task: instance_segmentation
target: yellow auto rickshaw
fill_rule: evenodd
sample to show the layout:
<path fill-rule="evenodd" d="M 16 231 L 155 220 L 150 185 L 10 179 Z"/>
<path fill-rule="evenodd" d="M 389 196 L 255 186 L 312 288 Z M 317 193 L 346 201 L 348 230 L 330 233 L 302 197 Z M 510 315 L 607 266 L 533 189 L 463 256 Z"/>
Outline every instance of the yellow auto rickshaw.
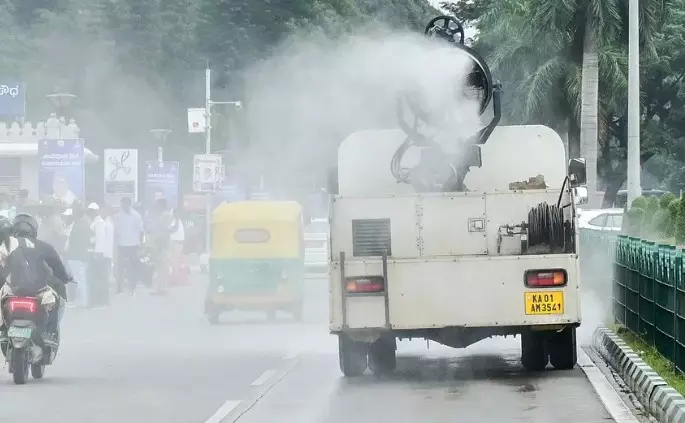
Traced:
<path fill-rule="evenodd" d="M 302 319 L 302 294 L 304 274 L 304 256 L 302 223 L 302 207 L 295 201 L 244 201 L 222 204 L 212 213 L 211 251 L 209 265 L 210 281 L 206 298 L 205 311 L 211 324 L 217 324 L 221 312 L 232 310 L 256 310 L 266 312 L 268 319 L 273 320 L 279 310 L 291 313 L 297 321 Z"/>

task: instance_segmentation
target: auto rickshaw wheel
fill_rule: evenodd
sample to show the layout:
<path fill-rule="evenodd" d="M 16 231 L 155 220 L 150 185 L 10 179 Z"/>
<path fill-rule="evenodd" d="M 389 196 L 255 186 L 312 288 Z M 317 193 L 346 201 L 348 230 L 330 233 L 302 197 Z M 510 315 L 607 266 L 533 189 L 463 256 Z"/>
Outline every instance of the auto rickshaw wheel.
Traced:
<path fill-rule="evenodd" d="M 219 324 L 221 311 L 214 309 L 212 310 L 208 310 L 207 313 L 207 317 L 210 324 L 215 325 Z"/>
<path fill-rule="evenodd" d="M 294 320 L 298 322 L 302 322 L 303 320 L 303 316 L 304 312 L 302 303 L 297 303 L 294 307 L 292 312 Z"/>

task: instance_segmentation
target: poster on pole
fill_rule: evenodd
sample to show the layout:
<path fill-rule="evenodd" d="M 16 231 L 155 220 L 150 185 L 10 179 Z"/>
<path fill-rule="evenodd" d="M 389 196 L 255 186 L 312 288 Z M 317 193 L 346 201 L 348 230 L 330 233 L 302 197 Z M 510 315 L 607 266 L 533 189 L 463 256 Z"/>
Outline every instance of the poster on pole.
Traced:
<path fill-rule="evenodd" d="M 188 108 L 188 129 L 189 133 L 204 133 L 206 128 L 206 123 L 205 108 Z"/>
<path fill-rule="evenodd" d="M 146 161 L 146 174 L 145 191 L 146 205 L 151 208 L 157 199 L 164 198 L 170 208 L 178 208 L 179 178 L 179 163 L 172 161 Z"/>
<path fill-rule="evenodd" d="M 72 205 L 75 200 L 83 200 L 85 188 L 84 166 L 85 160 L 83 139 L 46 139 L 40 140 L 38 145 L 39 169 L 38 181 L 39 197 L 43 200 L 58 200 L 67 205 Z"/>
<path fill-rule="evenodd" d="M 122 199 L 127 197 L 134 203 L 138 201 L 138 149 L 104 149 L 104 198 L 105 204 L 115 207 L 119 206 Z"/>
<path fill-rule="evenodd" d="M 194 155 L 193 187 L 195 192 L 200 193 L 211 193 L 220 189 L 223 177 L 221 172 L 223 168 L 222 163 L 222 156 L 215 154 Z"/>

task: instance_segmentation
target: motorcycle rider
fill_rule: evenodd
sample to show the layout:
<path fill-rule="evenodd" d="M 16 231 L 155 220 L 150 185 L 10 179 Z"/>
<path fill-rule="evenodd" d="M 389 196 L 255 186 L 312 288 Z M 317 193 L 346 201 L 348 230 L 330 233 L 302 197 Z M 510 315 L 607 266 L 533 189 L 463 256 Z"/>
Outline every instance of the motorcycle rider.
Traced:
<path fill-rule="evenodd" d="M 71 279 L 59 255 L 53 246 L 44 241 L 37 239 L 38 224 L 35 218 L 27 214 L 20 214 L 15 217 L 14 223 L 10 227 L 10 243 L 16 246 L 8 251 L 11 253 L 22 238 L 30 242 L 51 272 L 47 279 L 48 290 L 40 294 L 42 304 L 48 304 L 53 301 L 50 297 L 54 297 L 54 303 L 49 309 L 48 319 L 45 338 L 57 343 L 59 339 L 59 322 L 63 314 L 67 297 L 66 290 L 66 285 Z M 0 292 L 0 298 L 6 296 L 8 288 L 6 284 Z"/>

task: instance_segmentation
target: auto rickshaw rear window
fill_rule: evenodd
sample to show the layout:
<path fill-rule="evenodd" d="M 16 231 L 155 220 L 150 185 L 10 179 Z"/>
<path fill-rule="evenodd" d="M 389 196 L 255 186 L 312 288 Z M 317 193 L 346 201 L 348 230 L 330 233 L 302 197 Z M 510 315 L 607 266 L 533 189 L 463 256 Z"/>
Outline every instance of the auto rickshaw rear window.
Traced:
<path fill-rule="evenodd" d="M 258 229 L 240 229 L 235 231 L 234 235 L 234 239 L 239 243 L 265 243 L 269 241 L 271 236 L 268 230 L 262 229 Z"/>

